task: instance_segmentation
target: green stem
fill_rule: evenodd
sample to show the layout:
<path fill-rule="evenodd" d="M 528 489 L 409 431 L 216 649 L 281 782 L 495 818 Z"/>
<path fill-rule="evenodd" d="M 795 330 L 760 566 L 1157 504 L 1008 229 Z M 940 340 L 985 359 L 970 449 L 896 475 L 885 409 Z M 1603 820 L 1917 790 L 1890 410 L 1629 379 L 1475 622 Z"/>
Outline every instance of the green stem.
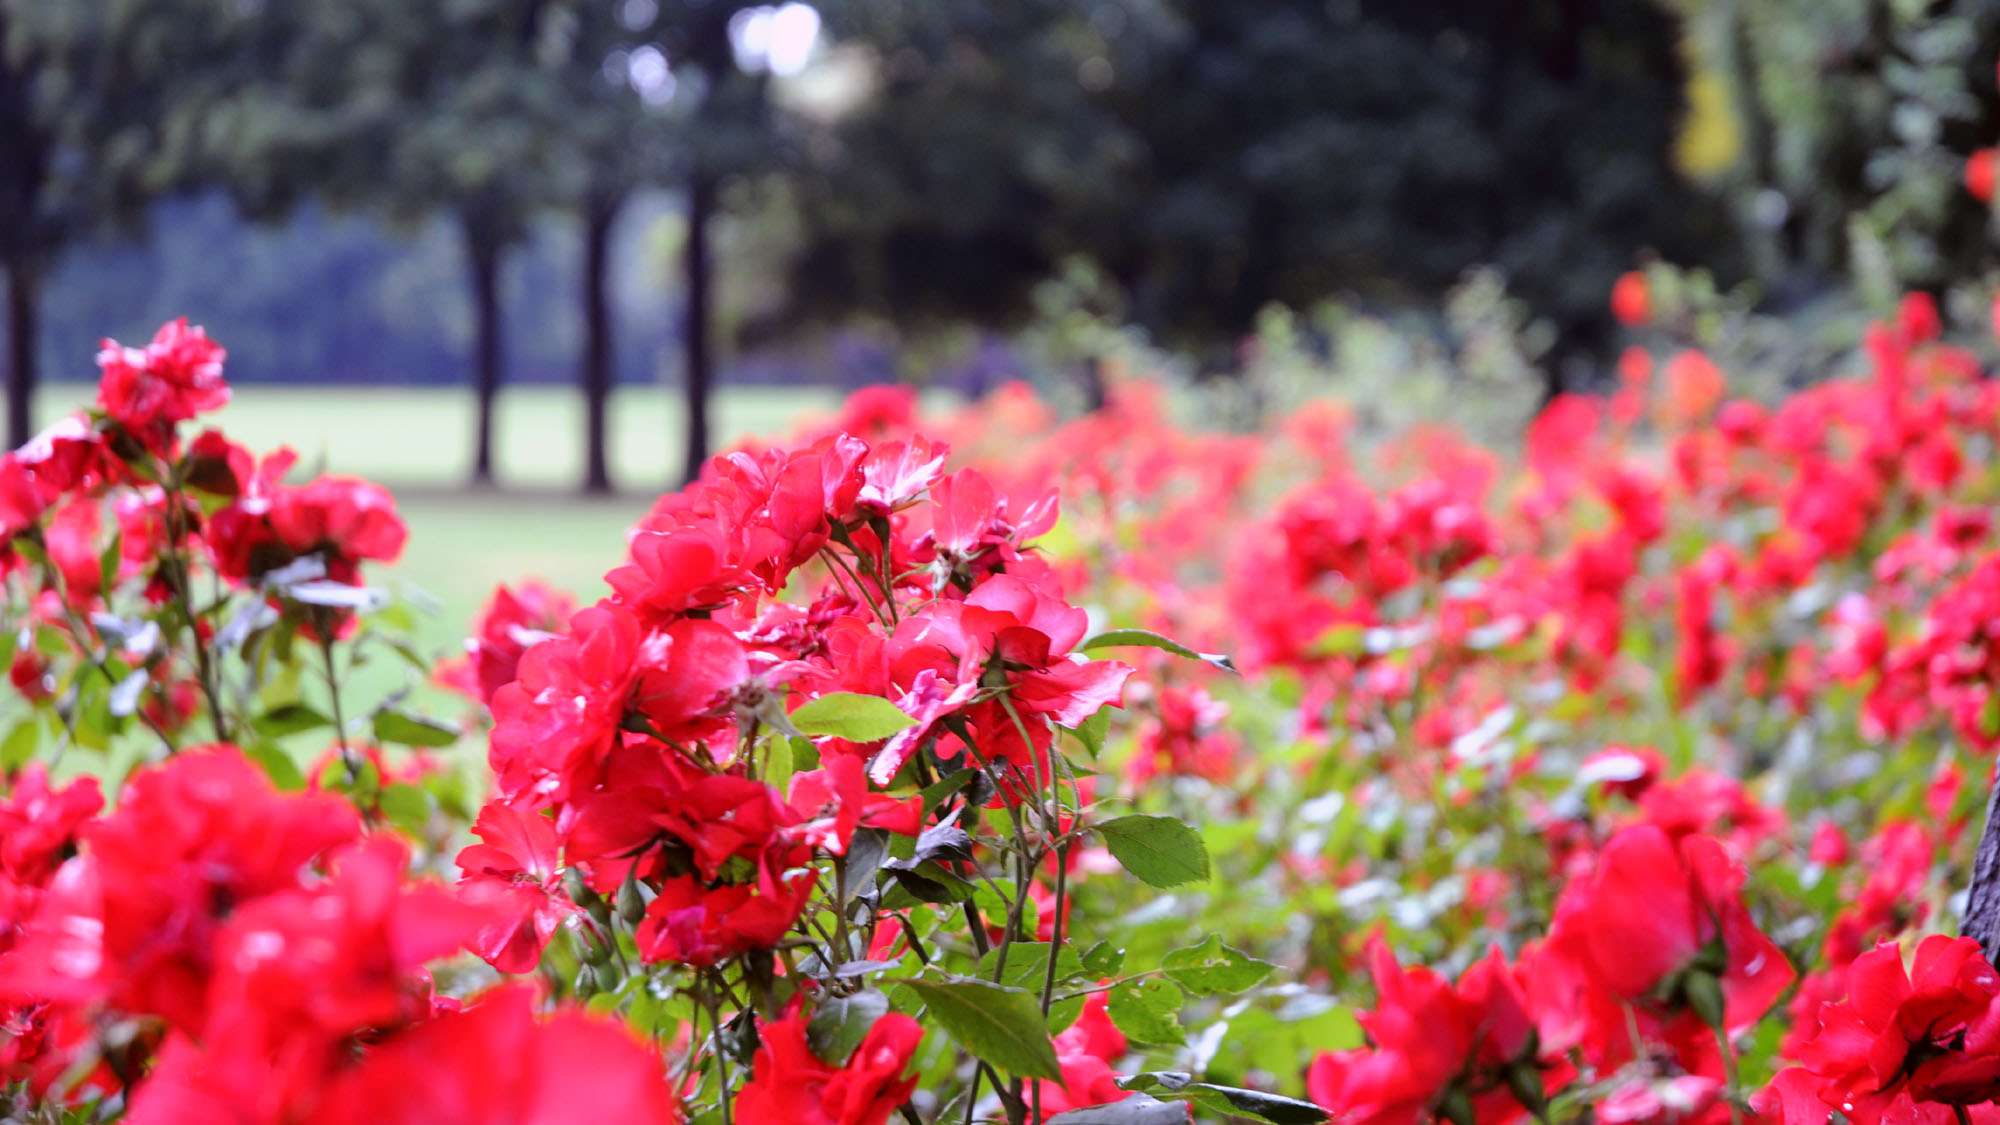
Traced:
<path fill-rule="evenodd" d="M 335 666 L 335 657 L 330 632 L 321 630 L 320 649 L 322 655 L 325 680 L 329 693 L 338 746 L 351 785 L 357 783 L 360 776 L 360 763 L 349 742 Z"/>
<path fill-rule="evenodd" d="M 171 595 L 188 629 L 196 660 L 198 680 L 209 709 L 211 722 L 218 742 L 229 742 L 230 736 L 216 678 L 216 670 L 199 630 L 198 618 L 189 584 L 189 567 L 185 550 L 186 518 L 177 474 L 164 474 L 165 494 L 165 517 L 169 538 L 169 549 L 166 567 Z"/>
<path fill-rule="evenodd" d="M 1739 1067 L 1734 1048 L 1724 1027 L 1718 1024 L 1713 1027 L 1725 1070 L 1726 1093 L 1732 1125 L 1742 1125 L 1741 1093 Z M 1962 1107 L 1958 1107 L 1963 1114 Z"/>

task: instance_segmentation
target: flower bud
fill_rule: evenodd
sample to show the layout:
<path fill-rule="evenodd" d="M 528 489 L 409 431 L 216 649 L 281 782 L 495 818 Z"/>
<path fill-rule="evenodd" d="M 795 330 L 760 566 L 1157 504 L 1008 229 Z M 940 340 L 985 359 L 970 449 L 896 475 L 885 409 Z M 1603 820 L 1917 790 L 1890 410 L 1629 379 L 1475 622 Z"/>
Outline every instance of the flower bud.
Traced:
<path fill-rule="evenodd" d="M 1720 1030 L 1724 1025 L 1726 1006 L 1719 981 L 1714 974 L 1696 968 L 1688 973 L 1684 984 L 1685 994 L 1692 1009 L 1708 1026 Z"/>
<path fill-rule="evenodd" d="M 1437 1109 L 1438 1115 L 1454 1125 L 1476 1125 L 1476 1113 L 1470 1098 L 1461 1087 L 1454 1085 L 1446 1093 L 1439 1103 Z"/>
<path fill-rule="evenodd" d="M 1541 1070 L 1532 1059 L 1522 1059 L 1511 1064 L 1506 1068 L 1505 1077 L 1509 1089 L 1522 1106 L 1539 1118 L 1546 1116 L 1546 1094 Z"/>
<path fill-rule="evenodd" d="M 637 926 L 644 916 L 647 903 L 640 892 L 635 869 L 627 875 L 616 893 L 615 906 L 618 916 L 629 925 Z"/>

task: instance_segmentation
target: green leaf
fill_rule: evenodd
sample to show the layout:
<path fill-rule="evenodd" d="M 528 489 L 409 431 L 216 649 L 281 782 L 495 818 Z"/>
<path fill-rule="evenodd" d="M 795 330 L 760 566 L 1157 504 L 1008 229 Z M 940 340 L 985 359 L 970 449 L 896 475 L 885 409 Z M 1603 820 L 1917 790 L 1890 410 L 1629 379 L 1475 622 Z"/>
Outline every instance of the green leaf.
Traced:
<path fill-rule="evenodd" d="M 385 787 L 380 794 L 378 807 L 389 822 L 407 835 L 420 838 L 428 827 L 432 811 L 432 801 L 429 794 L 419 786 L 403 783 L 394 783 Z"/>
<path fill-rule="evenodd" d="M 1159 1045 L 1179 1045 L 1185 1040 L 1185 1033 L 1178 1022 L 1178 1013 L 1184 1001 L 1181 990 L 1170 982 L 1156 978 L 1145 978 L 1120 983 L 1111 989 L 1106 1010 L 1114 1025 L 1134 1042 Z"/>
<path fill-rule="evenodd" d="M 42 740 L 43 726 L 40 716 L 36 714 L 29 714 L 14 724 L 0 744 L 0 770 L 11 771 L 31 761 L 39 749 Z"/>
<path fill-rule="evenodd" d="M 414 747 L 443 747 L 451 745 L 461 736 L 457 725 L 392 708 L 384 708 L 376 712 L 372 724 L 375 738 L 382 742 L 391 742 Z"/>
<path fill-rule="evenodd" d="M 289 735 L 332 725 L 332 719 L 316 709 L 301 703 L 287 703 L 273 708 L 253 720 L 253 727 L 257 732 L 270 738 L 281 738 Z"/>
<path fill-rule="evenodd" d="M 915 720 L 887 699 L 876 696 L 836 691 L 808 701 L 790 714 L 791 722 L 801 733 L 811 736 L 829 736 L 855 742 L 871 742 L 885 739 L 915 724 Z"/>
<path fill-rule="evenodd" d="M 1206 995 L 1241 992 L 1258 984 L 1277 968 L 1274 964 L 1251 957 L 1223 943 L 1219 935 L 1211 934 L 1198 945 L 1171 951 L 1162 959 L 1161 966 L 1168 977 L 1193 994 Z"/>
<path fill-rule="evenodd" d="M 1118 1081 L 1119 1088 L 1180 1098 L 1224 1112 L 1248 1113 L 1276 1125 L 1319 1125 L 1327 1120 L 1327 1112 L 1312 1103 L 1265 1092 L 1199 1082 L 1186 1072 L 1161 1071 L 1140 1073 Z"/>
<path fill-rule="evenodd" d="M 1188 1112 L 1180 1102 L 1161 1101 L 1144 1094 L 1135 1093 L 1121 1101 L 1064 1112 L 1048 1118 L 1048 1125 L 1186 1125 Z"/>
<path fill-rule="evenodd" d="M 933 863 L 924 863 L 912 868 L 889 866 L 883 868 L 895 881 L 899 889 L 907 894 L 912 901 L 937 904 L 966 902 L 972 899 L 980 888 Z M 884 909 L 896 909 L 908 904 L 892 893 L 884 895 L 882 901 Z"/>
<path fill-rule="evenodd" d="M 1197 660 L 1231 672 L 1237 671 L 1232 658 L 1225 654 L 1202 653 L 1158 633 L 1142 629 L 1112 629 L 1089 638 L 1076 647 L 1081 651 L 1090 651 L 1101 648 L 1118 647 L 1148 647 L 1162 650 L 1187 659 Z"/>
<path fill-rule="evenodd" d="M 109 690 L 98 675 L 89 675 L 81 678 L 76 687 L 72 723 L 75 744 L 93 750 L 106 750 L 109 745 Z"/>
<path fill-rule="evenodd" d="M 845 1066 L 872 1026 L 889 1008 L 888 1000 L 880 991 L 867 990 L 848 996 L 827 996 L 816 1005 L 807 1027 L 808 1045 L 818 1058 L 833 1066 Z"/>
<path fill-rule="evenodd" d="M 1019 988 L 1039 999 L 1046 981 L 1050 951 L 1049 942 L 1016 942 L 1004 946 L 1008 951 L 1004 972 L 997 972 L 1001 946 L 991 950 L 979 960 L 978 975 L 986 979 L 996 979 L 1004 986 Z M 1060 984 L 1077 982 L 1089 976 L 1074 949 L 1066 943 L 1056 951 L 1056 981 Z M 1081 1013 L 1085 998 L 1077 997 L 1065 1000 L 1057 1000 L 1052 1004 L 1047 1021 L 1052 1034 L 1057 1034 L 1075 1021 Z"/>
<path fill-rule="evenodd" d="M 1094 826 L 1111 852 L 1130 873 L 1153 887 L 1167 888 L 1210 879 L 1210 866 L 1206 849 L 1200 837 L 1191 827 L 1172 817 L 1152 815 L 1130 815 L 1103 822 Z"/>
<path fill-rule="evenodd" d="M 109 542 L 101 553 L 99 561 L 100 571 L 100 589 L 108 605 L 112 592 L 116 589 L 119 569 L 122 561 L 122 531 L 115 530 Z"/>
<path fill-rule="evenodd" d="M 256 742 L 245 748 L 246 755 L 261 766 L 274 786 L 281 790 L 296 791 L 305 788 L 305 780 L 296 762 L 279 747 L 269 742 Z"/>
<path fill-rule="evenodd" d="M 944 981 L 920 979 L 903 982 L 905 987 L 921 999 L 941 1027 L 966 1050 L 1005 1073 L 1016 1076 L 1060 1080 L 1060 1068 L 1036 998 L 1025 991 L 978 980 L 959 978 Z"/>
<path fill-rule="evenodd" d="M 843 903 L 851 901 L 854 897 L 874 884 L 876 875 L 888 853 L 888 834 L 881 829 L 857 829 L 848 846 L 846 854 L 837 861 L 841 872 L 841 884 L 844 888 Z"/>
<path fill-rule="evenodd" d="M 1352 657 L 1364 654 L 1367 649 L 1367 630 L 1365 626 L 1350 622 L 1332 626 L 1311 644 L 1311 655 L 1323 657 Z"/>
<path fill-rule="evenodd" d="M 1087 974 L 1093 977 L 1101 978 L 1115 976 L 1122 970 L 1126 950 L 1101 940 L 1092 945 L 1081 954 L 1081 962 Z"/>
<path fill-rule="evenodd" d="M 920 791 L 925 812 L 927 817 L 945 801 L 972 781 L 976 775 L 976 771 L 962 768 L 950 773 Z"/>
<path fill-rule="evenodd" d="M 768 754 L 763 773 L 763 780 L 777 793 L 784 794 L 788 791 L 790 780 L 796 773 L 790 739 L 779 738 L 770 740 Z"/>
<path fill-rule="evenodd" d="M 998 977 L 999 983 L 1039 994 L 1047 972 L 1050 942 L 1012 942 L 1005 947 L 1008 951 L 1004 974 Z M 1074 950 L 1066 944 L 1058 948 L 1056 956 L 1057 981 L 1073 980 L 1086 974 Z M 981 959 L 978 968 L 979 976 L 995 980 L 995 969 L 999 964 L 1000 947 L 989 950 Z"/>
<path fill-rule="evenodd" d="M 1094 712 L 1075 728 L 1067 728 L 1094 760 L 1101 753 L 1109 726 L 1110 716 L 1110 708 L 1101 708 Z"/>

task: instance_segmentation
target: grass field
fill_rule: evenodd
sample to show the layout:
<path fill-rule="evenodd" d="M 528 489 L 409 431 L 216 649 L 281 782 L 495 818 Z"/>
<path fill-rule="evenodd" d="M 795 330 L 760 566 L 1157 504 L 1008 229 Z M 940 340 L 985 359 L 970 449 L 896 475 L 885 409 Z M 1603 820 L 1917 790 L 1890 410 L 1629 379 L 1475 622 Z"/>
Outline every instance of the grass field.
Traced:
<path fill-rule="evenodd" d="M 307 466 L 370 477 L 394 488 L 411 535 L 402 563 L 380 576 L 409 583 L 435 599 L 438 611 L 422 638 L 428 647 L 454 646 L 495 584 L 534 575 L 590 599 L 601 591 L 600 575 L 619 560 L 625 529 L 671 484 L 681 465 L 681 413 L 668 391 L 626 387 L 614 397 L 612 412 L 613 475 L 622 492 L 614 498 L 586 499 L 576 493 L 583 466 L 581 397 L 553 386 L 510 389 L 502 397 L 497 416 L 498 488 L 474 491 L 464 487 L 471 465 L 473 400 L 464 390 L 400 388 L 283 388 L 240 386 L 218 422 L 235 439 L 260 452 L 289 443 Z M 782 434 L 810 414 L 830 410 L 838 399 L 827 389 L 730 389 L 718 394 L 713 420 L 724 443 L 749 434 Z M 94 388 L 72 384 L 46 387 L 38 404 L 46 421 L 92 400 Z"/>

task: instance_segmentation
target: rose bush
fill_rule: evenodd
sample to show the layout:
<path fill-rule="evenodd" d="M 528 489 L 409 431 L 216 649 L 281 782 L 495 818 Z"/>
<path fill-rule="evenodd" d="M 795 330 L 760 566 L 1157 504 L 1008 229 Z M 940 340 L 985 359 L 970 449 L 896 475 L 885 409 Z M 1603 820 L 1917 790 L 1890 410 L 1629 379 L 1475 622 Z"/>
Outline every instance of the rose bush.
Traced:
<path fill-rule="evenodd" d="M 2000 544 L 1992 527 L 2000 390 L 1922 296 L 1872 331 L 1852 370 L 1770 403 L 1732 397 L 1725 372 L 1679 343 L 1636 274 L 1615 296 L 1637 339 L 1613 394 L 1552 401 L 1515 451 L 1483 448 L 1436 428 L 1364 444 L 1341 407 L 1322 403 L 1247 435 L 1181 425 L 1160 385 L 1111 371 L 1105 407 L 1066 422 L 1018 386 L 954 413 L 921 417 L 912 394 L 877 388 L 788 440 L 736 449 L 639 520 L 593 603 L 526 581 L 496 593 L 460 654 L 434 664 L 412 639 L 420 607 L 381 585 L 407 536 L 387 490 L 349 477 L 301 479 L 290 451 L 250 452 L 199 420 L 228 400 L 221 347 L 179 321 L 141 349 L 105 344 L 100 401 L 0 460 L 8 711 L 0 737 L 0 1097 L 10 1119 L 42 1121 L 716 1121 L 753 1123 L 1321 1121 L 2000 1121 L 2000 976 L 1960 924 L 2000 731 Z"/>

